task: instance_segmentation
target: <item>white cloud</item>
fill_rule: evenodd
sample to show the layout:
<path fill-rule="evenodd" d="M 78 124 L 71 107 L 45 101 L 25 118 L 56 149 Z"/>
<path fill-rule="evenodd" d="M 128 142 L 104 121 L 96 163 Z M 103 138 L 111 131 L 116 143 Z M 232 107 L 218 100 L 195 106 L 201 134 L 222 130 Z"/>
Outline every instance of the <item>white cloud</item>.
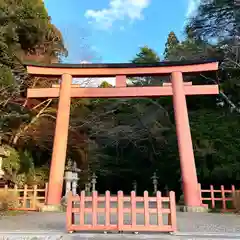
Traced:
<path fill-rule="evenodd" d="M 137 20 L 141 20 L 144 18 L 142 13 L 144 9 L 148 7 L 150 3 L 150 0 L 109 0 L 109 7 L 104 9 L 96 10 L 90 9 L 85 12 L 85 17 L 91 21 L 88 22 L 97 24 L 97 26 L 103 29 L 108 29 L 112 26 L 115 21 L 128 20 L 132 21 Z"/>
<path fill-rule="evenodd" d="M 187 18 L 191 17 L 196 11 L 200 3 L 200 0 L 188 0 L 188 3 L 186 15 Z"/>
<path fill-rule="evenodd" d="M 191 18 L 195 14 L 197 10 L 201 0 L 186 0 L 187 2 L 187 10 L 185 16 L 185 20 L 183 24 L 183 28 L 184 27 L 188 24 L 189 18 Z"/>

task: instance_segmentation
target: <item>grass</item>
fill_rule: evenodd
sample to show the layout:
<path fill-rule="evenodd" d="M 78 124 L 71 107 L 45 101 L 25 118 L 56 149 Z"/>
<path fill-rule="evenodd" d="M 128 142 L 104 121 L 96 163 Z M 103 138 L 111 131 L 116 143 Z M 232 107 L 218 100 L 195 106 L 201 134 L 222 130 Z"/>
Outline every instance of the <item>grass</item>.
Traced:
<path fill-rule="evenodd" d="M 0 214 L 0 220 L 2 217 L 9 216 L 16 216 L 25 214 L 28 212 L 22 211 L 13 210 L 9 211 L 1 211 Z"/>

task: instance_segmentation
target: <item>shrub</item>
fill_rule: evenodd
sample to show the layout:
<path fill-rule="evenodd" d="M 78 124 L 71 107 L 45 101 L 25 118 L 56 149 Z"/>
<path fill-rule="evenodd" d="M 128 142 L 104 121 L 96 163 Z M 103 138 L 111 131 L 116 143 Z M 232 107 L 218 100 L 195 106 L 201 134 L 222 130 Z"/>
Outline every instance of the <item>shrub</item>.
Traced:
<path fill-rule="evenodd" d="M 6 211 L 10 209 L 13 209 L 18 207 L 18 193 L 14 191 L 0 190 L 0 211 Z"/>
<path fill-rule="evenodd" d="M 240 191 L 235 191 L 233 194 L 233 202 L 234 208 L 238 214 L 239 212 L 240 214 Z"/>

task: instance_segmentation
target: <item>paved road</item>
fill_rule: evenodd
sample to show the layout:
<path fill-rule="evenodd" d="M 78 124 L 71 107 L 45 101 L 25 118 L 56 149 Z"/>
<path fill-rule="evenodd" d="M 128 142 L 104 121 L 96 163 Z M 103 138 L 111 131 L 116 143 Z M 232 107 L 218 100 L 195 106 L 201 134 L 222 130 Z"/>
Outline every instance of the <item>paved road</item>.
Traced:
<path fill-rule="evenodd" d="M 240 216 L 235 215 L 231 214 L 197 213 L 187 213 L 177 212 L 177 219 L 178 231 L 185 233 L 193 232 L 196 233 L 219 233 L 240 234 Z M 65 232 L 65 213 L 43 213 L 33 212 L 26 215 L 21 215 L 9 217 L 4 217 L 0 219 L 0 233 L 4 231 L 52 231 Z M 156 220 L 156 216 L 152 215 L 150 221 L 152 225 Z M 138 225 L 143 221 L 143 216 L 138 216 Z M 85 220 L 89 223 L 91 215 L 89 213 Z M 104 221 L 104 217 L 100 215 L 99 219 L 100 223 Z M 112 222 L 116 221 L 116 217 L 112 216 Z M 127 215 L 124 222 L 129 221 Z M 165 219 L 165 225 L 166 223 L 166 217 Z"/>
<path fill-rule="evenodd" d="M 152 234 L 154 235 L 146 234 L 137 235 L 129 234 L 73 234 L 51 233 L 46 234 L 42 233 L 38 232 L 40 233 L 21 233 L 17 234 L 17 233 L 0 234 L 0 240 L 4 239 L 30 239 L 28 240 L 33 239 L 35 240 L 40 239 L 51 239 L 55 240 L 59 239 L 68 240 L 119 240 L 153 240 L 223 240 L 230 239 L 234 240 L 239 239 L 239 235 L 238 237 L 218 237 L 210 236 L 202 237 L 191 235 L 193 236 L 174 236 L 163 234 Z"/>

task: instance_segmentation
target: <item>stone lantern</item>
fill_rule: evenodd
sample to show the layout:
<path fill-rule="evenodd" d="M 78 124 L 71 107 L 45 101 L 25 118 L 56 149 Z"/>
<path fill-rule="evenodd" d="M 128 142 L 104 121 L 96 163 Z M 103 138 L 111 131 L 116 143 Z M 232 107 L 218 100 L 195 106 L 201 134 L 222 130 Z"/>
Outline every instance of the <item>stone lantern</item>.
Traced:
<path fill-rule="evenodd" d="M 73 162 L 72 171 L 72 191 L 73 195 L 76 195 L 77 193 L 77 189 L 79 177 L 79 173 L 81 172 L 81 169 L 77 168 L 77 165 L 75 161 Z"/>
<path fill-rule="evenodd" d="M 137 192 L 137 181 L 135 179 L 133 182 L 133 191 Z"/>
<path fill-rule="evenodd" d="M 91 183 L 89 182 L 89 178 L 87 183 L 85 183 L 85 191 L 87 195 L 89 195 L 91 190 Z"/>
<path fill-rule="evenodd" d="M 97 175 L 96 177 L 95 171 L 92 175 L 91 183 L 92 185 L 92 192 L 96 191 Z"/>
<path fill-rule="evenodd" d="M 158 178 L 156 173 L 155 171 L 152 177 L 153 184 L 154 190 L 154 194 L 156 194 L 158 190 Z"/>
<path fill-rule="evenodd" d="M 71 161 L 72 160 L 68 159 L 66 168 L 65 169 L 65 173 L 64 177 L 65 183 L 65 196 L 67 196 L 68 192 L 72 191 L 71 190 L 72 173 L 71 169 L 72 167 Z"/>
<path fill-rule="evenodd" d="M 64 177 L 66 190 L 65 192 L 65 196 L 67 196 L 68 192 L 72 191 L 73 195 L 76 195 L 77 191 L 77 183 L 79 179 L 78 174 L 81 170 L 77 168 L 76 163 L 75 161 L 72 165 L 72 163 L 70 159 L 68 159 L 67 165 L 65 169 L 65 175 Z"/>

